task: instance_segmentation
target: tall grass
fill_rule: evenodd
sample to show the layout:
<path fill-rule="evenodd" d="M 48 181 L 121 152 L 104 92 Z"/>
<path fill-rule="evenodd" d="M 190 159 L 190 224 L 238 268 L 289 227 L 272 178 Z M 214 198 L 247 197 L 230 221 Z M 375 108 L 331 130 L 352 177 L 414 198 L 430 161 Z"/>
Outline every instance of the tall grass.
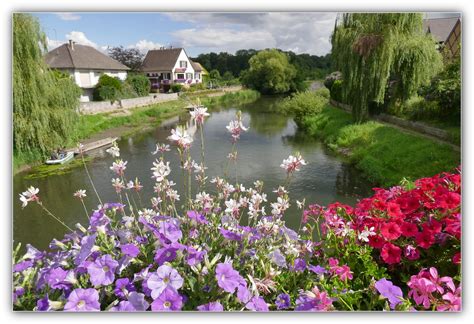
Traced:
<path fill-rule="evenodd" d="M 321 138 L 332 149 L 343 153 L 371 180 L 381 185 L 388 186 L 397 184 L 404 178 L 413 179 L 432 176 L 443 171 L 451 171 L 460 164 L 460 154 L 450 146 L 419 136 L 408 134 L 396 128 L 377 122 L 371 121 L 361 124 L 353 124 L 351 115 L 334 107 L 327 105 L 320 114 L 306 117 L 303 121 L 302 128 L 312 135 Z"/>

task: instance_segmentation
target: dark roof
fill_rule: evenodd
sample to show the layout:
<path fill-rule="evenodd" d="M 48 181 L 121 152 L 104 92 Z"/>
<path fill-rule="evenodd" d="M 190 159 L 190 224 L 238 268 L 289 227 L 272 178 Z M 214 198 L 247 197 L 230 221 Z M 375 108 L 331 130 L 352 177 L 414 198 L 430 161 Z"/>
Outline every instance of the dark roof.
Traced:
<path fill-rule="evenodd" d="M 199 62 L 195 62 L 191 60 L 190 61 L 192 66 L 194 70 L 194 71 L 198 72 L 202 72 L 203 71 L 203 67 L 202 66 Z"/>
<path fill-rule="evenodd" d="M 443 18 L 425 19 L 423 22 L 423 27 L 425 32 L 432 34 L 436 41 L 441 42 L 445 42 L 450 34 L 459 18 L 456 17 L 452 18 Z"/>
<path fill-rule="evenodd" d="M 83 69 L 106 70 L 131 70 L 128 67 L 90 46 L 75 44 L 71 45 L 66 43 L 51 51 L 45 55 L 45 62 L 52 68 L 62 68 Z"/>
<path fill-rule="evenodd" d="M 167 49 L 149 50 L 146 55 L 141 67 L 141 71 L 145 72 L 158 71 L 171 71 L 175 65 L 180 53 L 183 48 L 170 48 L 172 49 Z"/>

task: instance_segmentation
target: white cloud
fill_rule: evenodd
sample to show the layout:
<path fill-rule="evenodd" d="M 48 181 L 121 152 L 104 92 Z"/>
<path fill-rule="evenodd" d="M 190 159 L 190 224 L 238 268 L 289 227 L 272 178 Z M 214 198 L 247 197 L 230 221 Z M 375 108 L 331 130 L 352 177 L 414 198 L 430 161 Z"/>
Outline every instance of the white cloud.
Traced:
<path fill-rule="evenodd" d="M 46 38 L 47 46 L 48 51 L 49 51 L 58 47 L 64 43 L 65 42 L 59 41 L 61 40 L 57 40 L 49 39 L 48 37 Z"/>
<path fill-rule="evenodd" d="M 72 21 L 81 19 L 81 16 L 77 14 L 69 12 L 65 12 L 61 13 L 55 13 L 61 20 Z"/>
<path fill-rule="evenodd" d="M 145 54 L 150 50 L 157 49 L 158 49 L 164 45 L 161 44 L 152 42 L 152 41 L 147 40 L 143 39 L 144 40 L 140 40 L 135 44 L 127 46 L 127 48 L 136 48 L 141 52 Z"/>
<path fill-rule="evenodd" d="M 334 27 L 336 13 L 300 12 L 273 12 L 269 13 L 192 13 L 172 13 L 166 14 L 174 20 L 194 23 L 195 27 L 191 29 L 183 29 L 171 33 L 176 39 L 179 46 L 188 47 L 197 47 L 204 51 L 208 50 L 234 52 L 238 49 L 246 49 L 251 48 L 258 49 L 275 47 L 284 50 L 291 50 L 297 53 L 308 53 L 318 55 L 326 55 L 331 49 L 330 36 Z"/>
<path fill-rule="evenodd" d="M 70 33 L 66 34 L 66 38 L 67 40 L 71 40 L 79 44 L 84 45 L 90 46 L 96 48 L 96 49 L 100 49 L 98 45 L 94 42 L 88 39 L 84 33 L 79 31 L 71 31 Z"/>

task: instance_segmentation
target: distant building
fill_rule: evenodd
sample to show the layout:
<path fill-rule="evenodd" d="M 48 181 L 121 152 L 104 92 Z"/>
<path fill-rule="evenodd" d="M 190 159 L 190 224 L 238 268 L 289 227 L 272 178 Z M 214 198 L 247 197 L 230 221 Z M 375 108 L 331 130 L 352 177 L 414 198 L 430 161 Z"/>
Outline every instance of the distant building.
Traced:
<path fill-rule="evenodd" d="M 106 74 L 112 77 L 116 77 L 123 81 L 127 76 L 128 67 L 90 46 L 76 44 L 75 42 L 69 40 L 69 43 L 64 44 L 52 50 L 45 55 L 45 61 L 51 68 L 66 72 L 73 76 L 76 84 L 83 89 L 83 93 L 79 101 L 86 102 L 92 100 L 93 90 L 102 74 Z"/>
<path fill-rule="evenodd" d="M 425 32 L 432 35 L 437 42 L 440 50 L 443 50 L 444 55 L 448 59 L 457 55 L 460 53 L 461 35 L 461 19 L 457 17 L 453 18 L 441 18 L 425 19 L 423 22 L 423 27 Z"/>
<path fill-rule="evenodd" d="M 152 89 L 158 89 L 165 92 L 169 90 L 171 84 L 178 83 L 185 85 L 200 83 L 202 82 L 202 74 L 204 70 L 199 63 L 191 61 L 186 52 L 183 48 L 162 48 L 155 50 L 149 50 L 146 55 L 140 70 L 145 73 L 150 80 L 151 81 Z"/>

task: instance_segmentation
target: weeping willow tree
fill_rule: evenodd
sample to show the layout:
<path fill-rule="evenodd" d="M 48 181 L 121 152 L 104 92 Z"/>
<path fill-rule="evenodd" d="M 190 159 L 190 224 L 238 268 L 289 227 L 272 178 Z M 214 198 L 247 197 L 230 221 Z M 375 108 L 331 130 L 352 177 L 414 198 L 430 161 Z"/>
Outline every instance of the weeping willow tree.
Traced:
<path fill-rule="evenodd" d="M 29 14 L 13 14 L 13 21 L 13 147 L 16 155 L 30 155 L 38 153 L 43 155 L 52 149 L 65 144 L 72 134 L 77 117 L 76 109 L 79 103 L 80 89 L 68 75 L 55 71 L 50 70 L 44 61 L 43 56 L 46 50 L 46 39 L 37 20 Z"/>
<path fill-rule="evenodd" d="M 401 100 L 405 100 L 412 96 L 422 84 L 426 83 L 442 68 L 442 61 L 441 54 L 436 50 L 434 40 L 423 32 L 422 23 L 422 14 L 416 13 L 349 13 L 343 15 L 341 20 L 336 25 L 332 37 L 332 55 L 336 68 L 343 73 L 344 85 L 343 96 L 346 102 L 351 104 L 355 122 L 362 122 L 368 118 L 368 108 L 370 102 L 383 103 L 389 82 L 392 86 L 392 97 Z"/>

